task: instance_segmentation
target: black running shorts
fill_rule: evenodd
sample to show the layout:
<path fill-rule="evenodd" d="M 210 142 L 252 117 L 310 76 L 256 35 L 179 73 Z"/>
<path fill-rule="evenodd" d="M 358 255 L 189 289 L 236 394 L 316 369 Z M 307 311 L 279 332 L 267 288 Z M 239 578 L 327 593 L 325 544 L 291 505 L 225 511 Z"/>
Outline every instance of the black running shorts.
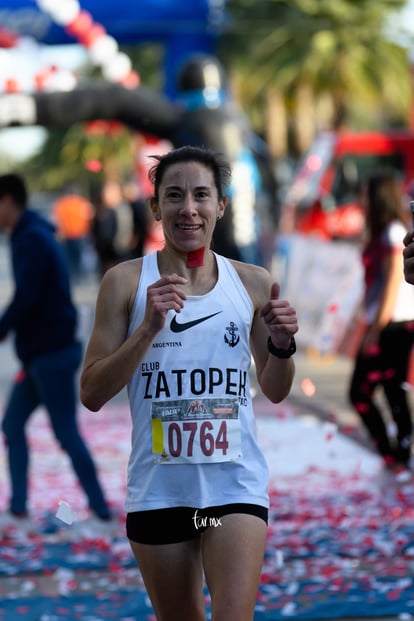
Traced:
<path fill-rule="evenodd" d="M 127 513 L 126 528 L 128 538 L 134 542 L 153 545 L 169 544 L 186 541 L 200 536 L 208 528 L 221 526 L 221 517 L 230 514 L 239 513 L 253 515 L 268 523 L 268 508 L 259 505 L 243 503 L 235 503 L 200 509 L 189 507 L 180 507 Z"/>

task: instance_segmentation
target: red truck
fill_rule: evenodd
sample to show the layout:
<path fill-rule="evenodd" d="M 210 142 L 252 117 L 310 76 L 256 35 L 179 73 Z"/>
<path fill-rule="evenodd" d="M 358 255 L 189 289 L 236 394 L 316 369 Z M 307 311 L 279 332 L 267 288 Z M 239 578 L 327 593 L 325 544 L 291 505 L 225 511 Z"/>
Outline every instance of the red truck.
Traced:
<path fill-rule="evenodd" d="M 358 202 L 358 191 L 361 180 L 374 171 L 383 168 L 396 170 L 401 176 L 407 195 L 414 191 L 414 134 L 406 130 L 353 132 L 349 131 L 321 133 L 303 159 L 294 176 L 281 208 L 279 230 L 283 234 L 298 232 L 307 235 L 314 235 L 324 239 L 337 239 L 350 240 L 359 238 L 364 226 L 364 214 Z"/>

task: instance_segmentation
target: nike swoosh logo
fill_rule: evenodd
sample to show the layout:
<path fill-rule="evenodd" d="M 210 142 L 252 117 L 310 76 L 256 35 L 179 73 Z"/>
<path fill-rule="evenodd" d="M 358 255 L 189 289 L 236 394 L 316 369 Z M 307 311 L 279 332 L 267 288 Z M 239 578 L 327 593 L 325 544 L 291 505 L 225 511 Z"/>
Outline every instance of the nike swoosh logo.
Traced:
<path fill-rule="evenodd" d="M 171 321 L 170 326 L 171 331 L 175 333 L 179 333 L 191 328 L 197 325 L 222 312 L 222 310 L 204 317 L 187 322 L 183 323 L 178 323 L 175 315 Z"/>

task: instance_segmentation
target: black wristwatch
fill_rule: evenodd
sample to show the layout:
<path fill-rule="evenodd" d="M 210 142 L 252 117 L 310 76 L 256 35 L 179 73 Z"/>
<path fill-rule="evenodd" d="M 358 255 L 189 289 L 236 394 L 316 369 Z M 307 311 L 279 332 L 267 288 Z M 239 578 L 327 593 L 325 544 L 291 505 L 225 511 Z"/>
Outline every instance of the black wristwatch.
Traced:
<path fill-rule="evenodd" d="M 283 349 L 275 347 L 272 342 L 270 335 L 267 342 L 268 351 L 273 355 L 279 358 L 284 359 L 290 358 L 296 351 L 296 344 L 295 340 L 293 336 L 291 336 L 290 344 L 287 349 Z"/>

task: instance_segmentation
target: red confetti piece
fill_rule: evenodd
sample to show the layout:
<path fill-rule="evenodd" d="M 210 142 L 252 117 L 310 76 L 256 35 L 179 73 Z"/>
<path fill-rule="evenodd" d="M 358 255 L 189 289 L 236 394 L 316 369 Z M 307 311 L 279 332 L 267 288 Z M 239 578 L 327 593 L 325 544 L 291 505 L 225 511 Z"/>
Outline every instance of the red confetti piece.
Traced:
<path fill-rule="evenodd" d="M 316 391 L 316 388 L 314 384 L 309 378 L 305 378 L 301 383 L 301 387 L 303 392 L 306 396 L 310 397 L 314 395 Z"/>

